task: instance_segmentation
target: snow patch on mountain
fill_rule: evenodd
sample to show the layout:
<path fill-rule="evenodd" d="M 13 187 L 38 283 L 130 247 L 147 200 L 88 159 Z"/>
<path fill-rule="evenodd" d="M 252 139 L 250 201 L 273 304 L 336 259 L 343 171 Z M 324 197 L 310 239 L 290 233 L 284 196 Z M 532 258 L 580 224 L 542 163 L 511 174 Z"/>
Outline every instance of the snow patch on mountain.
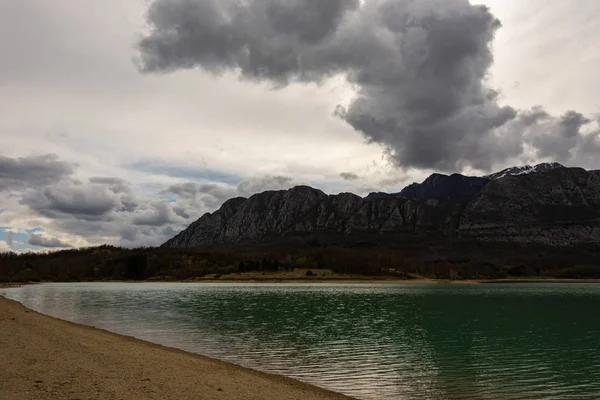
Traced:
<path fill-rule="evenodd" d="M 517 166 L 510 167 L 498 172 L 484 176 L 484 177 L 489 179 L 494 180 L 502 178 L 506 176 L 512 176 L 525 175 L 533 173 L 543 172 L 559 168 L 566 168 L 559 163 L 553 162 L 548 163 L 542 163 L 532 166 L 531 165 Z"/>

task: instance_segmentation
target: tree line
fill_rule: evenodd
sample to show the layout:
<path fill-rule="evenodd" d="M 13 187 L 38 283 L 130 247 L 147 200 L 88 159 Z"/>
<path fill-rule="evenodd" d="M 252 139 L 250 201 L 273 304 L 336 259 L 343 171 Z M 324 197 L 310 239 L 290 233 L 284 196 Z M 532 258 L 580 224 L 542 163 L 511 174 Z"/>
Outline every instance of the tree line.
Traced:
<path fill-rule="evenodd" d="M 201 278 L 210 274 L 224 275 L 259 271 L 266 273 L 281 271 L 291 271 L 297 268 L 314 269 L 327 269 L 344 274 L 362 274 L 371 276 L 392 275 L 399 277 L 418 276 L 447 279 L 487 279 L 520 277 L 600 278 L 600 248 L 592 247 L 556 248 L 541 246 L 439 239 L 428 237 L 386 237 L 366 240 L 335 237 L 295 237 L 276 240 L 201 249 L 142 248 L 128 249 L 111 246 L 103 246 L 46 253 L 6 253 L 0 254 L 0 281 L 9 282 L 38 281 L 133 280 L 159 279 L 164 280 L 181 280 Z"/>

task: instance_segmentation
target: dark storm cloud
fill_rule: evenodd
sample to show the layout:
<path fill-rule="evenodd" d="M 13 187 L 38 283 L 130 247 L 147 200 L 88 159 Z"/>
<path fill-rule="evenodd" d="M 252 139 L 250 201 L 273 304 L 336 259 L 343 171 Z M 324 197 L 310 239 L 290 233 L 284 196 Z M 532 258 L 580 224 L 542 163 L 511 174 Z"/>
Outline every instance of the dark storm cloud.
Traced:
<path fill-rule="evenodd" d="M 312 68 L 302 71 L 303 55 L 299 50 L 311 51 L 333 35 L 346 12 L 358 6 L 358 0 L 330 0 L 326 1 L 312 0 L 253 0 L 247 1 L 223 0 L 160 0 L 153 3 L 148 10 L 148 19 L 153 31 L 151 35 L 141 40 L 138 45 L 141 52 L 141 66 L 144 71 L 153 72 L 166 71 L 181 68 L 192 68 L 198 65 L 215 73 L 239 68 L 246 78 L 267 79 L 284 83 L 295 74 L 306 73 L 313 74 Z"/>
<path fill-rule="evenodd" d="M 552 117 L 539 115 L 540 110 L 520 111 L 498 104 L 499 93 L 486 85 L 486 78 L 493 61 L 491 45 L 500 23 L 485 6 L 472 5 L 466 0 L 371 0 L 359 3 L 355 1 L 263 0 L 155 0 L 150 6 L 147 17 L 151 31 L 138 43 L 141 70 L 145 72 L 165 72 L 199 67 L 216 74 L 226 71 L 238 72 L 241 78 L 270 82 L 280 87 L 292 82 L 318 82 L 336 75 L 343 75 L 356 88 L 356 95 L 348 106 L 337 106 L 335 113 L 372 142 L 382 144 L 397 165 L 457 171 L 466 166 L 485 169 L 522 154 L 526 145 L 532 146 L 540 157 L 565 157 L 582 139 L 578 129 L 587 122 L 571 113 L 552 125 L 551 137 L 543 137 L 538 134 L 526 136 L 516 129 Z"/>
<path fill-rule="evenodd" d="M 340 172 L 340 177 L 345 180 L 352 181 L 350 180 L 355 180 L 359 179 L 359 176 L 357 174 L 349 172 L 342 172 L 341 174 Z"/>
<path fill-rule="evenodd" d="M 28 243 L 31 245 L 44 247 L 49 248 L 71 248 L 72 246 L 56 238 L 49 238 L 37 233 L 31 233 L 29 236 Z"/>
<path fill-rule="evenodd" d="M 62 216 L 75 216 L 87 219 L 96 219 L 102 217 L 120 206 L 120 200 L 118 196 L 103 185 L 84 185 L 72 182 L 57 185 L 45 187 L 38 190 L 30 191 L 24 194 L 20 202 L 41 215 L 52 218 L 59 218 Z"/>
<path fill-rule="evenodd" d="M 537 149 L 537 156 L 544 158 L 551 158 L 561 162 L 565 162 L 571 158 L 573 149 L 578 145 L 582 137 L 580 132 L 583 126 L 591 122 L 580 113 L 573 111 L 569 111 L 561 117 L 557 121 L 553 121 L 552 125 L 548 131 L 533 138 L 533 143 Z"/>
<path fill-rule="evenodd" d="M 58 182 L 67 177 L 73 173 L 73 166 L 67 162 L 61 161 L 55 154 L 47 154 L 49 155 L 15 158 L 6 157 L 0 155 L 0 191 L 46 185 Z"/>
<path fill-rule="evenodd" d="M 302 42 L 314 43 L 322 41 L 333 33 L 347 11 L 357 8 L 359 4 L 359 0 L 289 0 L 284 2 L 275 0 L 268 0 L 263 2 L 266 11 L 265 14 L 274 32 L 279 34 L 292 36 Z"/>

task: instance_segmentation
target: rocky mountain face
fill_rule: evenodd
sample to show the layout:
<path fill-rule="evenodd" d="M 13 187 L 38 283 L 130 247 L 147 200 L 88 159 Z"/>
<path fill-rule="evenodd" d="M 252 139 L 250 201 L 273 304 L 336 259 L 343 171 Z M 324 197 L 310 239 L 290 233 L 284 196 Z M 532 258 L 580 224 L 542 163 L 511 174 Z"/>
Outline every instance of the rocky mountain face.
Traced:
<path fill-rule="evenodd" d="M 467 180 L 466 189 L 456 194 L 444 195 L 442 191 L 449 181 L 464 184 L 463 176 L 430 177 L 431 181 L 425 186 L 408 186 L 407 194 L 422 199 L 442 199 L 438 203 L 401 197 L 362 198 L 350 193 L 328 195 L 319 190 L 305 186 L 299 186 L 289 190 L 264 192 L 248 198 L 236 198 L 228 201 L 216 212 L 206 214 L 164 245 L 168 247 L 194 247 L 268 237 L 321 232 L 344 234 L 363 232 L 378 234 L 397 232 L 441 232 L 462 237 L 471 237 L 488 240 L 543 243 L 553 245 L 568 245 L 578 243 L 600 242 L 600 175 L 577 168 L 556 168 L 534 174 L 510 175 L 491 181 L 482 178 L 478 181 Z M 472 191 L 470 195 L 463 196 L 464 191 Z"/>
<path fill-rule="evenodd" d="M 328 195 L 319 190 L 306 186 L 298 186 L 288 190 L 269 191 L 254 195 L 248 199 L 239 198 L 230 200 L 213 214 L 207 213 L 185 230 L 163 245 L 167 247 L 190 247 L 223 243 L 232 243 L 247 239 L 302 233 L 327 232 L 345 234 L 356 232 L 371 232 L 375 233 L 436 230 L 445 225 L 450 214 L 445 208 L 429 206 L 420 202 L 403 198 L 376 199 L 370 202 L 350 193 L 343 193 L 336 195 Z"/>
<path fill-rule="evenodd" d="M 492 181 L 473 199 L 469 202 L 459 217 L 458 230 L 459 235 L 469 236 L 481 239 L 523 242 L 535 242 L 553 245 L 569 245 L 586 242 L 600 243 L 600 175 L 580 168 L 563 168 L 554 169 L 541 173 L 510 176 Z"/>

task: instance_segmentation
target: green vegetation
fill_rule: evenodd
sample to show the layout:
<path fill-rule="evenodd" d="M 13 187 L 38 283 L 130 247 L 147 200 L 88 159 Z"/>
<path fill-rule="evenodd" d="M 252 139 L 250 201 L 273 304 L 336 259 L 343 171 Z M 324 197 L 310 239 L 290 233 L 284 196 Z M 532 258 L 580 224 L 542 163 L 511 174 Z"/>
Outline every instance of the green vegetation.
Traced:
<path fill-rule="evenodd" d="M 310 235 L 251 242 L 234 245 L 192 249 L 152 248 L 127 249 L 108 246 L 69 250 L 42 254 L 30 253 L 24 254 L 0 253 L 0 282 L 46 281 L 123 280 L 181 280 L 201 278 L 207 275 L 219 275 L 224 278 L 230 274 L 242 272 L 264 272 L 329 269 L 336 273 L 407 278 L 416 276 L 443 279 L 491 279 L 536 277 L 577 278 L 600 278 L 600 247 L 574 247 L 564 248 L 508 243 L 492 243 L 461 240 L 441 236 L 411 235 L 365 235 L 365 237 L 328 235 Z"/>

